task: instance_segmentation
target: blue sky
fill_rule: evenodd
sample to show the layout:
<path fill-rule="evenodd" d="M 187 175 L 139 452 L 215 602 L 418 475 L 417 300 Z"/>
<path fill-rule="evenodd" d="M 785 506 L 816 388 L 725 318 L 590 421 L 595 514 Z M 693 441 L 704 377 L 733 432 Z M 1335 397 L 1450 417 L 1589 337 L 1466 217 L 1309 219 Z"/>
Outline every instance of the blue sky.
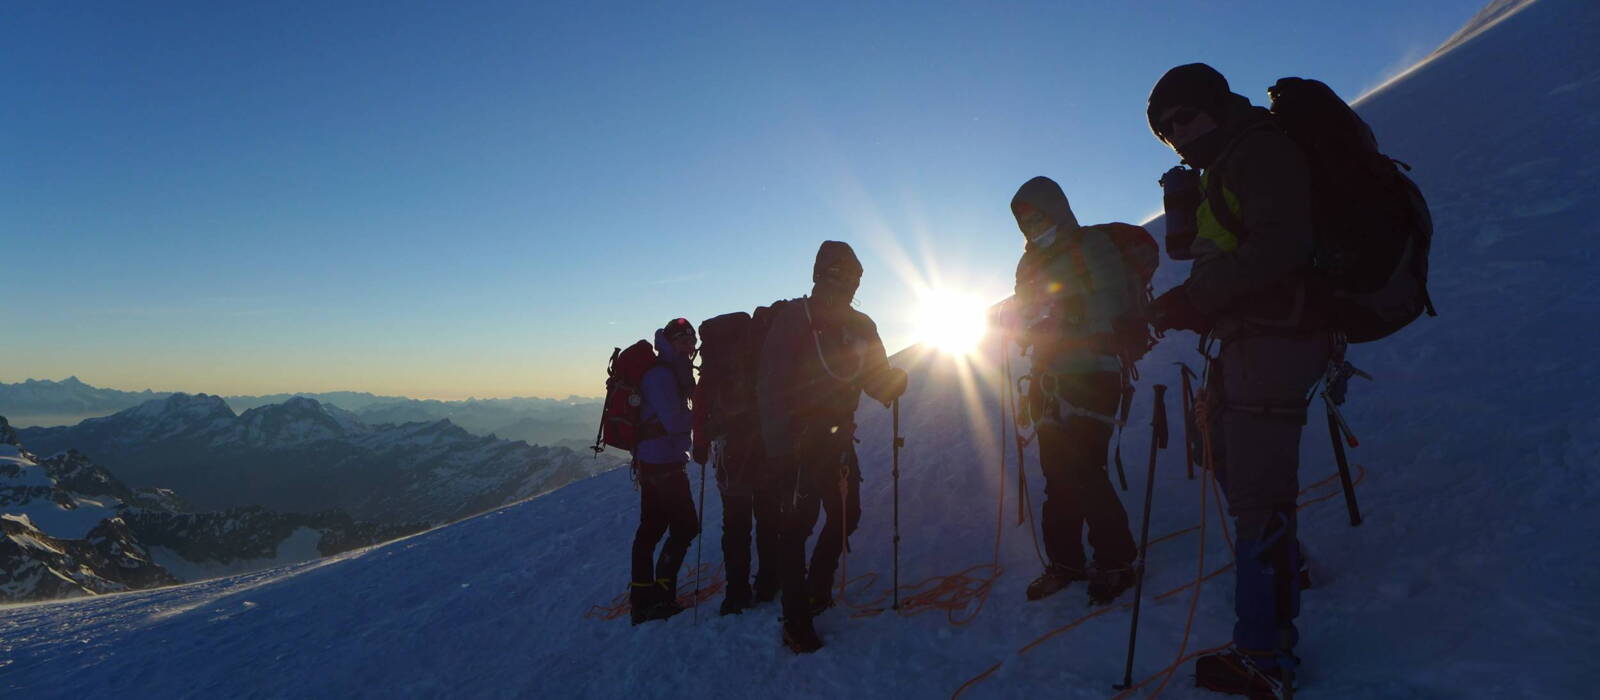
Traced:
<path fill-rule="evenodd" d="M 1317 76 L 1351 99 L 1424 56 L 1474 14 L 1482 2 L 1443 0 L 1424 3 L 667 3 L 13 3 L 0 19 L 0 251 L 4 251 L 7 322 L 0 336 L 0 382 L 77 375 L 94 385 L 232 394 L 348 389 L 433 397 L 599 394 L 606 355 L 678 315 L 699 319 L 805 293 L 816 244 L 827 237 L 852 242 L 867 268 L 858 305 L 877 319 L 891 351 L 917 340 L 918 289 L 932 284 L 995 300 L 1008 292 L 1021 241 L 1006 207 L 1017 185 L 1040 173 L 1062 182 L 1082 222 L 1141 221 L 1160 207 L 1156 179 L 1176 158 L 1150 135 L 1142 111 L 1149 88 L 1167 67 L 1200 59 L 1222 70 L 1238 92 L 1264 104 L 1264 88 L 1281 75 Z"/>

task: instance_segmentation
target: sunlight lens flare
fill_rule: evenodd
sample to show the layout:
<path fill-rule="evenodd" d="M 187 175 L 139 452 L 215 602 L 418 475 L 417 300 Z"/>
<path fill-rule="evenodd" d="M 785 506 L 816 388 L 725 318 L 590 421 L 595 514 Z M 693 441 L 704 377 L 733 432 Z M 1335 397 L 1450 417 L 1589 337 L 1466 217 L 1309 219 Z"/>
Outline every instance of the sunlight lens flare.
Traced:
<path fill-rule="evenodd" d="M 919 340 L 949 354 L 965 357 L 975 351 L 987 332 L 987 320 L 988 304 L 975 295 L 947 289 L 931 289 L 923 292 L 920 296 L 917 318 L 917 336 Z"/>

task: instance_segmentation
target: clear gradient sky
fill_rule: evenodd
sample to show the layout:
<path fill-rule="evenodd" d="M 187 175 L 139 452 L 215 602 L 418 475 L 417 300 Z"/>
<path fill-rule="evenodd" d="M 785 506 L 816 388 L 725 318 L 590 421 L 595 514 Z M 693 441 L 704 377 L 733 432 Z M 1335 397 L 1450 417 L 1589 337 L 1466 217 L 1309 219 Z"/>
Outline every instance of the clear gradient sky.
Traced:
<path fill-rule="evenodd" d="M 1015 188 L 1034 174 L 1058 179 L 1082 222 L 1142 221 L 1160 208 L 1156 179 L 1176 158 L 1150 135 L 1142 112 L 1149 88 L 1167 67 L 1201 59 L 1259 104 L 1277 76 L 1317 76 L 1351 99 L 1424 56 L 1475 14 L 1483 0 L 1315 3 L 909 2 L 385 2 L 23 2 L 0 9 L 0 233 L 4 320 L 0 327 L 0 381 L 75 376 L 98 386 L 230 394 L 346 390 L 440 398 L 601 393 L 605 357 L 676 315 L 699 319 L 805 293 L 816 244 L 827 237 L 852 242 L 866 266 L 858 306 L 876 318 L 891 352 L 916 340 L 917 289 L 930 284 L 997 299 L 1007 294 L 1022 242 L 1006 207 Z"/>

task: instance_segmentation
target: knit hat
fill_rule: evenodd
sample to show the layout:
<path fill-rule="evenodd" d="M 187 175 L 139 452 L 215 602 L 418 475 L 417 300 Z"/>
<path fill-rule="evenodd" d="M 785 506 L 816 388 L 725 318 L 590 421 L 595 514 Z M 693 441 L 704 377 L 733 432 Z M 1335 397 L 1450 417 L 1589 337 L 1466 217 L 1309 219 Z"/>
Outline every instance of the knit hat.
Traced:
<path fill-rule="evenodd" d="M 826 278 L 859 280 L 863 272 L 862 266 L 852 249 L 847 243 L 828 240 L 821 244 L 816 255 L 813 271 L 813 282 L 819 282 Z"/>
<path fill-rule="evenodd" d="M 1191 63 L 1172 68 L 1161 77 L 1152 89 L 1148 99 L 1147 118 L 1151 129 L 1158 139 L 1165 139 L 1157 125 L 1157 121 L 1163 113 L 1174 107 L 1183 106 L 1192 107 L 1208 114 L 1220 124 L 1227 113 L 1228 97 L 1232 94 L 1227 79 L 1210 66 L 1203 63 Z"/>

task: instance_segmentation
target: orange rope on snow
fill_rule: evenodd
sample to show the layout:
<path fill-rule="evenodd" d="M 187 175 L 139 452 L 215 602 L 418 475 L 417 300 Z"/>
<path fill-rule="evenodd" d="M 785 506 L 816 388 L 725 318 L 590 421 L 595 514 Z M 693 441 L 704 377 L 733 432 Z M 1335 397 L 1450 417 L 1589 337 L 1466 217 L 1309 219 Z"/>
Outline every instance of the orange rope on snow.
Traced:
<path fill-rule="evenodd" d="M 714 566 L 708 563 L 691 569 L 688 573 L 688 580 L 680 583 L 676 592 L 676 600 L 682 607 L 692 607 L 708 600 L 724 590 L 726 584 L 724 568 L 720 563 Z M 583 614 L 583 618 L 604 621 L 614 620 L 631 612 L 630 595 L 626 590 L 605 604 L 592 605 Z M 702 586 L 702 577 L 706 582 Z"/>
<path fill-rule="evenodd" d="M 1215 482 L 1213 455 L 1212 434 L 1209 428 L 1209 413 L 1206 402 L 1194 408 L 1197 427 L 1201 432 L 1203 444 L 1203 456 L 1206 474 L 1200 490 L 1200 514 L 1197 577 L 1193 585 L 1193 591 L 1180 646 L 1173 662 L 1162 676 L 1161 682 L 1148 698 L 1154 698 L 1166 687 L 1182 662 L 1188 646 L 1201 589 L 1205 580 L 1205 539 L 1207 519 L 1207 496 Z M 1134 692 L 1134 688 L 1129 688 L 1115 697 L 1122 698 Z"/>
<path fill-rule="evenodd" d="M 904 592 L 898 614 L 909 617 L 933 611 L 944 611 L 951 625 L 960 626 L 972 622 L 980 613 L 1004 570 L 1000 563 L 1005 503 L 1006 437 L 1001 438 L 997 489 L 998 503 L 992 563 L 974 565 L 951 575 L 932 577 L 883 592 L 864 604 L 850 601 L 848 593 L 853 587 L 859 592 L 872 587 L 881 575 L 873 571 L 851 578 L 848 571 L 848 544 L 841 551 L 836 603 L 853 611 L 852 617 L 872 617 L 886 611 L 885 600 L 893 593 Z M 1236 560 L 1236 556 L 1215 468 L 1208 407 L 1203 403 L 1194 406 L 1196 422 L 1202 436 L 1205 476 L 1200 487 L 1200 524 L 1164 534 L 1149 543 L 1149 547 L 1199 531 L 1196 579 L 1153 597 L 1158 602 L 1192 589 L 1180 647 L 1169 665 L 1114 696 L 1113 700 L 1122 700 L 1160 678 L 1160 682 L 1146 700 L 1159 696 L 1184 662 L 1228 648 L 1228 644 L 1187 652 L 1202 584 L 1234 568 L 1232 561 L 1207 574 L 1204 568 L 1209 496 L 1213 496 L 1225 543 Z M 679 604 L 697 605 L 719 594 L 726 586 L 722 564 L 697 566 L 677 592 Z M 1017 651 L 1019 657 L 1095 618 L 1134 607 L 1131 603 L 1107 606 L 1043 633 Z M 585 619 L 612 620 L 630 612 L 626 591 L 607 604 L 591 606 L 584 614 Z M 956 688 L 951 700 L 995 674 L 1003 665 L 1001 660 Z M 1019 506 L 1024 508 L 1037 555 L 1044 562 L 1027 492 L 1022 489 Z M 1017 410 L 1009 386 L 1001 388 L 1001 421 L 1003 430 L 1008 405 L 1014 418 Z M 1340 476 L 1337 472 L 1298 491 L 1297 498 L 1334 482 Z M 1297 511 L 1339 496 L 1339 490 L 1297 503 Z M 840 503 L 848 502 L 848 473 L 840 473 Z M 1352 485 L 1362 483 L 1367 472 L 1359 463 Z M 848 539 L 847 521 L 841 517 L 841 535 Z M 1019 473 L 1023 468 L 1022 452 L 1019 445 Z M 710 580 L 709 586 L 699 584 L 702 576 Z"/>
<path fill-rule="evenodd" d="M 1220 494 L 1220 486 L 1215 479 L 1215 470 L 1206 467 L 1206 482 L 1202 484 L 1202 515 L 1201 524 L 1169 533 L 1152 541 L 1151 546 L 1191 532 L 1200 530 L 1202 551 L 1197 579 L 1155 596 L 1157 600 L 1164 600 L 1192 588 L 1196 589 L 1186 625 L 1183 647 L 1187 646 L 1200 585 L 1235 568 L 1231 562 L 1209 573 L 1204 573 L 1203 547 L 1206 518 L 1206 489 L 1217 496 L 1216 507 L 1220 519 L 1223 509 Z M 1116 698 L 1121 698 L 1165 675 L 1161 686 L 1148 697 L 1153 697 L 1164 689 L 1171 676 L 1182 664 L 1199 656 L 1226 648 L 1232 644 L 1225 644 L 1186 654 L 1182 648 L 1173 663 L 1119 694 Z M 1019 656 L 1033 650 L 1045 642 L 1077 627 L 1092 619 L 1113 612 L 1132 609 L 1132 602 L 1103 608 L 1046 632 L 1017 651 Z M 952 696 L 952 700 L 998 671 L 1004 662 L 998 662 L 980 674 L 962 684 Z M 1316 489 L 1333 483 L 1338 477 L 1336 473 L 1301 490 L 1298 495 L 1303 496 Z M 1339 491 L 1300 502 L 1297 510 L 1337 497 Z M 1363 466 L 1357 465 L 1358 473 L 1352 484 L 1359 484 L 1367 474 Z M 1227 532 L 1226 520 L 1222 517 L 1222 528 Z M 1231 551 L 1233 546 L 1230 539 L 1227 543 Z"/>
<path fill-rule="evenodd" d="M 995 584 L 1005 570 L 999 563 L 1004 522 L 1005 462 L 1006 438 L 1001 436 L 997 490 L 997 516 L 992 563 L 974 565 L 954 574 L 930 577 L 911 584 L 901 585 L 897 590 L 902 594 L 898 614 L 903 617 L 911 617 L 929 612 L 944 611 L 951 626 L 962 626 L 972 622 L 981 612 Z M 874 617 L 889 608 L 883 602 L 897 591 L 889 589 L 866 603 L 853 603 L 848 599 L 847 591 L 865 579 L 859 588 L 870 588 L 881 575 L 873 571 L 851 579 L 848 572 L 848 546 L 841 553 L 840 572 L 836 602 L 853 611 L 852 618 Z M 1006 423 L 1004 419 L 1008 393 L 1004 386 L 1001 393 L 1002 416 L 1000 421 L 1004 430 Z M 847 496 L 847 483 L 841 478 L 841 503 Z"/>
<path fill-rule="evenodd" d="M 984 680 L 997 671 L 1003 664 L 1003 662 L 997 662 L 983 672 L 962 684 L 953 694 L 951 698 L 957 698 L 969 688 Z"/>

